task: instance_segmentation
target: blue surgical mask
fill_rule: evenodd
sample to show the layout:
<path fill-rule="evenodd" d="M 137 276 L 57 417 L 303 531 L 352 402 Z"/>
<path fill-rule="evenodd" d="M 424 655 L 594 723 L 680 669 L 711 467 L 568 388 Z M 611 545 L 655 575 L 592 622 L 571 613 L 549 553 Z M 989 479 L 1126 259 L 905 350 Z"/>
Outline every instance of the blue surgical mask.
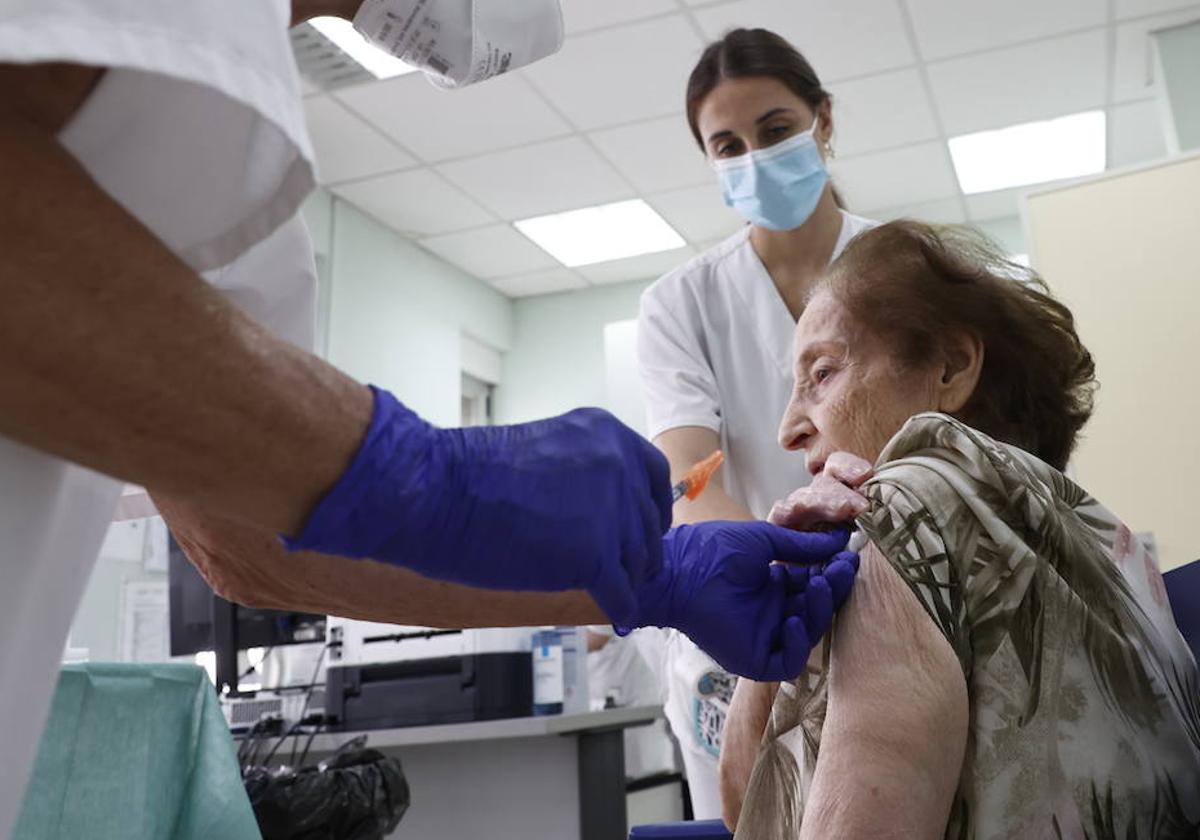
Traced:
<path fill-rule="evenodd" d="M 753 224 L 773 230 L 789 230 L 799 227 L 813 214 L 828 181 L 828 175 L 814 136 L 815 127 L 767 148 L 751 151 L 733 158 L 713 160 L 712 165 L 718 176 L 725 203 Z"/>

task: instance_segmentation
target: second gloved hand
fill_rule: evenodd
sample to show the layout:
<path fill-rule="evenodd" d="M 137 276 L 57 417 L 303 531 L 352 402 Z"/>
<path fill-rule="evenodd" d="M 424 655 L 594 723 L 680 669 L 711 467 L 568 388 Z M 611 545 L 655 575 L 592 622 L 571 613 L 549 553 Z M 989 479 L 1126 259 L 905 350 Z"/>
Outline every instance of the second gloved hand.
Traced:
<path fill-rule="evenodd" d="M 635 609 L 635 587 L 660 570 L 664 535 L 672 520 L 669 469 L 665 458 L 651 444 L 603 410 L 583 408 L 549 420 L 508 426 L 439 429 L 425 422 L 384 390 L 375 389 L 374 414 L 365 438 L 348 469 L 310 515 L 300 535 L 284 542 L 289 548 L 368 558 L 407 567 L 432 578 L 497 589 L 555 591 L 585 588 L 613 621 L 626 621 Z"/>
<path fill-rule="evenodd" d="M 790 680 L 802 671 L 811 651 L 832 623 L 833 615 L 849 595 L 858 566 L 858 555 L 844 550 L 849 532 L 793 532 L 765 522 L 707 522 L 676 527 L 664 539 L 663 564 L 660 572 L 638 588 L 638 614 L 633 624 L 617 627 L 620 633 L 638 626 L 672 627 L 683 632 L 727 671 L 759 681 Z"/>

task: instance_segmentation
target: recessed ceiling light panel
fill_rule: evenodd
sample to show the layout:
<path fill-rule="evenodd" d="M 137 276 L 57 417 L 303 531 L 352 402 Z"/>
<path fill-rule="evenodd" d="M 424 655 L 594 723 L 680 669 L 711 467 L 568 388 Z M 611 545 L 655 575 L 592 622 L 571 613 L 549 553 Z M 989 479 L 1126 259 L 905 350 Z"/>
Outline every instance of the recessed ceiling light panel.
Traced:
<path fill-rule="evenodd" d="M 641 199 L 636 199 L 517 221 L 514 227 L 569 268 L 581 266 L 685 247 L 686 242 L 660 215 Z"/>
<path fill-rule="evenodd" d="M 366 70 L 378 79 L 385 79 L 413 72 L 417 69 L 401 61 L 368 41 L 355 29 L 350 21 L 332 16 L 323 16 L 310 19 L 309 24 L 327 38 Z"/>
<path fill-rule="evenodd" d="M 961 189 L 968 195 L 1093 174 L 1104 171 L 1106 163 L 1106 122 L 1104 110 L 1096 110 L 1053 119 L 1016 125 L 1001 129 L 963 135 L 949 139 L 949 148 Z"/>

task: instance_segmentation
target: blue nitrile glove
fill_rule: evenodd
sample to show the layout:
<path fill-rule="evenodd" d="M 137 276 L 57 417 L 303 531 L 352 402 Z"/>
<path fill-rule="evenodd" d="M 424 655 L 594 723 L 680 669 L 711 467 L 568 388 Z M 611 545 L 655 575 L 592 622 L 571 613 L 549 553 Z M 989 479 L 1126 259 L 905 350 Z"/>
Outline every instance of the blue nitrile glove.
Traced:
<path fill-rule="evenodd" d="M 374 412 L 367 435 L 347 470 L 312 512 L 298 537 L 283 540 L 291 550 L 311 550 L 402 565 L 431 578 L 496 589 L 555 591 L 585 588 L 614 622 L 627 619 L 635 609 L 634 587 L 659 571 L 662 559 L 662 536 L 671 524 L 672 506 L 668 461 L 648 442 L 601 409 L 582 409 L 548 420 L 509 426 L 439 429 L 428 424 L 385 391 L 374 388 Z"/>
<path fill-rule="evenodd" d="M 684 633 L 727 671 L 759 681 L 791 680 L 802 671 L 812 649 L 828 629 L 835 612 L 848 598 L 858 566 L 858 554 L 845 551 L 848 532 L 796 532 L 764 522 L 712 522 L 674 527 L 664 539 L 663 565 L 659 573 L 638 588 L 638 610 L 635 622 L 616 628 L 620 634 L 639 626 L 673 627 Z"/>

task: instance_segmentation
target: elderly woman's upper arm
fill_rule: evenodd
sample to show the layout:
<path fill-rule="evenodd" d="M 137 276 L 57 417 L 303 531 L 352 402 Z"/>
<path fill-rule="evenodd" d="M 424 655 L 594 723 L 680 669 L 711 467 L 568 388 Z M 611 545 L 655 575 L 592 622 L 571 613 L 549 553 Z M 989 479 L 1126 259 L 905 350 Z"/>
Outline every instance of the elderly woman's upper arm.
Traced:
<path fill-rule="evenodd" d="M 841 613 L 834 635 L 829 678 L 829 701 L 814 778 L 805 807 L 802 838 L 942 838 L 963 764 L 969 715 L 966 682 L 953 649 L 905 583 L 873 545 L 862 554 L 862 569 L 852 596 Z"/>

